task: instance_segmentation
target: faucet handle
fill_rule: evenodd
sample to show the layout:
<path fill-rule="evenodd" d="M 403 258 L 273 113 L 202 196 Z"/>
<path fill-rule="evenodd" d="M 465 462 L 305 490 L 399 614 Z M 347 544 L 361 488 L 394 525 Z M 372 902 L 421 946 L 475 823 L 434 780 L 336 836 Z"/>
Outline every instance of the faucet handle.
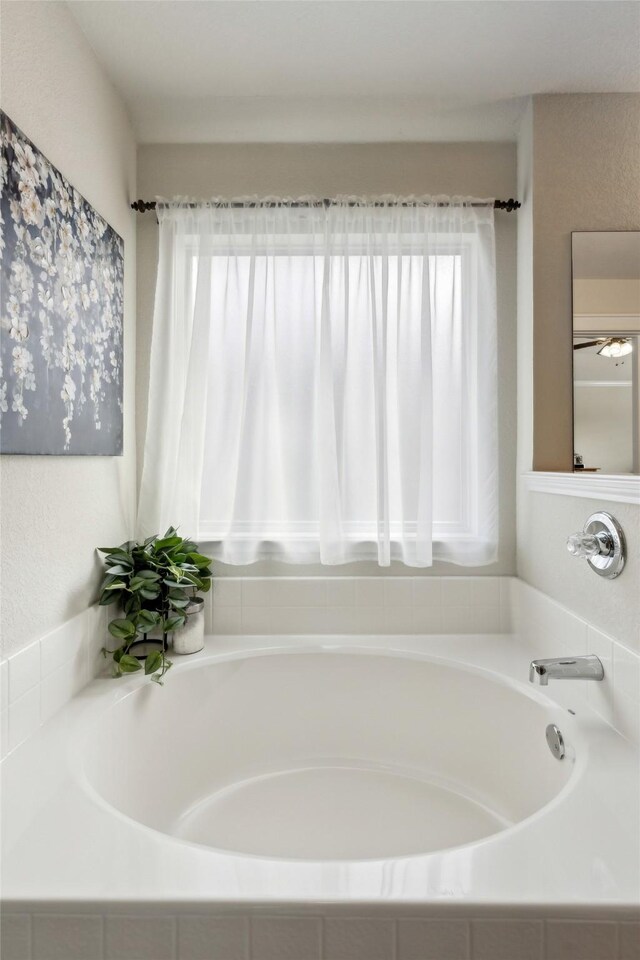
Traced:
<path fill-rule="evenodd" d="M 600 576 L 613 579 L 624 570 L 626 550 L 624 533 L 618 523 L 609 513 L 599 512 L 589 517 L 582 531 L 568 537 L 566 544 L 569 553 L 575 558 L 585 559 L 590 567 Z"/>
<path fill-rule="evenodd" d="M 607 553 L 608 549 L 602 550 L 604 545 L 596 534 L 588 534 L 580 532 L 573 534 L 567 538 L 566 542 L 568 551 L 574 558 L 589 558 L 599 556 L 602 552 Z"/>

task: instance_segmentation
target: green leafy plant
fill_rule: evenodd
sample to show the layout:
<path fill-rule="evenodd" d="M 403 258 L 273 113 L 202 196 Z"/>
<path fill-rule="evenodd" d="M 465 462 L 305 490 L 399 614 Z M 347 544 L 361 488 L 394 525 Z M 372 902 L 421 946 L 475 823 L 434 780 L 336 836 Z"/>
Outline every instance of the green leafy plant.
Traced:
<path fill-rule="evenodd" d="M 118 604 L 123 615 L 109 621 L 108 630 L 119 646 L 113 650 L 103 649 L 105 656 L 112 655 L 114 666 L 114 677 L 143 670 L 154 682 L 161 683 L 172 662 L 166 657 L 167 635 L 183 627 L 187 619 L 186 609 L 197 592 L 207 592 L 211 586 L 210 558 L 200 553 L 198 544 L 180 536 L 175 528 L 170 527 L 162 537 L 154 535 L 141 542 L 128 541 L 117 547 L 97 548 L 103 554 L 106 573 L 100 587 L 100 605 Z M 132 645 L 153 630 L 161 632 L 162 649 L 151 651 L 143 661 L 130 652 Z"/>

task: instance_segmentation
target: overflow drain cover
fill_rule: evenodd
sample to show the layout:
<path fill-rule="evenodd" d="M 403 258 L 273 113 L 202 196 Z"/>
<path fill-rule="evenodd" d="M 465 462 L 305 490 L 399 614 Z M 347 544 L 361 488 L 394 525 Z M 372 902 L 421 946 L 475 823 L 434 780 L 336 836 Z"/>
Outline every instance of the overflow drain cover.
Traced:
<path fill-rule="evenodd" d="M 546 728 L 546 738 L 548 746 L 552 753 L 558 760 L 562 760 L 565 755 L 565 746 L 562 734 L 558 727 L 554 724 L 549 724 Z"/>

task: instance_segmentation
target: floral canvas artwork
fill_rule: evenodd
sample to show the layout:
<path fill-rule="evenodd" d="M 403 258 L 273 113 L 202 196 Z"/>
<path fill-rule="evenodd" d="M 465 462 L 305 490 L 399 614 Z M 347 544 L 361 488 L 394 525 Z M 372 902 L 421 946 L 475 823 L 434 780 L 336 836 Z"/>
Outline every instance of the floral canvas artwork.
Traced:
<path fill-rule="evenodd" d="M 0 249 L 0 452 L 7 454 L 121 455 L 123 439 L 123 240 L 2 111 L 0 111 L 1 160 Z"/>

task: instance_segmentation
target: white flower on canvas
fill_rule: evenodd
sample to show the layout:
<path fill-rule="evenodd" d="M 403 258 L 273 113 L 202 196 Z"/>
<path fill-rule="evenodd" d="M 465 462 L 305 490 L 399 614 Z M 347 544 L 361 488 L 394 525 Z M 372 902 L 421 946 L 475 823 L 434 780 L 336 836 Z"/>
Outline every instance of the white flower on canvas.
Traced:
<path fill-rule="evenodd" d="M 25 223 L 37 226 L 41 226 L 44 218 L 43 213 L 42 206 L 34 189 L 28 187 L 23 190 L 21 194 L 20 205 Z"/>
<path fill-rule="evenodd" d="M 29 335 L 29 330 L 27 321 L 24 317 L 14 316 L 11 319 L 10 337 L 15 340 L 22 341 L 27 339 Z"/>
<path fill-rule="evenodd" d="M 61 392 L 61 396 L 65 403 L 72 403 L 75 398 L 76 392 L 76 386 L 72 377 L 68 374 L 66 374 L 63 386 Z"/>
<path fill-rule="evenodd" d="M 73 235 L 71 225 L 68 221 L 63 221 L 59 228 L 58 235 L 60 252 L 64 254 L 68 253 L 72 248 L 73 244 Z"/>

